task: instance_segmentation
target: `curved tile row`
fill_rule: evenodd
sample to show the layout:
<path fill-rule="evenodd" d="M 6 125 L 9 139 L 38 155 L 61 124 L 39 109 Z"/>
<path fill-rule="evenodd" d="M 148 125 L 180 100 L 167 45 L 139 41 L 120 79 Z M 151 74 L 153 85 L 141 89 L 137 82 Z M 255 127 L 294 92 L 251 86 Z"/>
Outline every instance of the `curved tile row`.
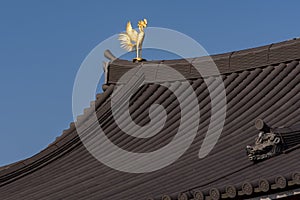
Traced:
<path fill-rule="evenodd" d="M 145 199 L 150 200 L 202 200 L 209 199 L 213 200 L 230 199 L 239 199 L 268 194 L 276 190 L 282 191 L 287 188 L 293 188 L 297 185 L 300 185 L 300 173 L 296 172 L 291 174 L 287 177 L 280 175 L 275 176 L 275 178 L 271 181 L 262 178 L 255 182 L 243 182 L 238 186 L 232 185 L 228 185 L 221 189 L 217 188 L 211 188 L 204 192 L 200 190 L 194 190 L 183 192 L 178 193 L 178 195 L 162 195 L 161 198 L 155 198 L 149 197 Z"/>

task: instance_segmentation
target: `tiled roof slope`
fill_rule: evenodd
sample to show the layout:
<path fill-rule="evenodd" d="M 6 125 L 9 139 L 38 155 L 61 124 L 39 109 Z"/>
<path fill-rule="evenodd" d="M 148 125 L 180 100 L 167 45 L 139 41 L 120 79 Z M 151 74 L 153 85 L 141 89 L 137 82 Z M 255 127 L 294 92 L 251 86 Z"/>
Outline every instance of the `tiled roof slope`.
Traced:
<path fill-rule="evenodd" d="M 134 174 L 121 172 L 113 170 L 102 164 L 90 155 L 80 141 L 73 122 L 56 141 L 43 151 L 31 158 L 19 162 L 0 171 L 0 198 L 6 200 L 24 199 L 28 200 L 59 199 L 113 200 L 118 199 L 128 200 L 153 199 L 177 199 L 177 195 L 183 193 L 180 200 L 191 199 L 194 193 L 198 195 L 195 199 L 201 199 L 201 195 L 208 196 L 214 199 L 225 198 L 233 194 L 235 188 L 242 199 L 299 187 L 300 171 L 299 148 L 258 163 L 251 162 L 247 157 L 245 150 L 246 145 L 253 143 L 258 133 L 254 126 L 255 119 L 262 118 L 273 127 L 287 127 L 300 123 L 300 40 L 292 40 L 286 42 L 233 53 L 213 56 L 214 61 L 220 69 L 225 86 L 227 98 L 227 114 L 225 124 L 220 138 L 216 145 L 207 157 L 199 159 L 198 152 L 208 128 L 210 116 L 210 97 L 204 80 L 183 60 L 167 61 L 163 62 L 183 73 L 194 89 L 199 101 L 201 117 L 198 134 L 191 146 L 181 158 L 170 166 L 154 172 L 143 174 Z M 146 140 L 134 138 L 124 134 L 115 123 L 110 110 L 110 100 L 112 92 L 116 87 L 120 91 L 127 90 L 122 83 L 118 82 L 118 78 L 129 69 L 137 65 L 127 61 L 117 60 L 110 64 L 108 83 L 103 94 L 97 95 L 97 99 L 77 120 L 90 124 L 87 133 L 93 138 L 94 124 L 89 122 L 89 114 L 94 108 L 104 131 L 115 144 L 127 150 L 147 152 L 161 147 L 170 141 L 176 132 L 179 121 L 179 106 L 173 94 L 163 86 L 156 84 L 146 84 L 131 98 L 130 109 L 133 120 L 140 125 L 147 123 L 149 119 L 146 110 L 154 103 L 163 104 L 168 114 L 167 125 L 158 135 Z M 182 82 L 171 79 L 163 81 L 181 93 L 183 98 L 188 95 Z M 218 88 L 215 76 L 206 77 L 207 81 L 214 89 Z M 199 57 L 191 62 L 204 62 Z M 154 61 L 146 63 L 158 64 L 163 61 Z M 283 184 L 275 184 L 275 179 Z M 255 189 L 256 193 L 252 192 L 251 187 Z M 284 184 L 285 178 L 289 184 Z"/>

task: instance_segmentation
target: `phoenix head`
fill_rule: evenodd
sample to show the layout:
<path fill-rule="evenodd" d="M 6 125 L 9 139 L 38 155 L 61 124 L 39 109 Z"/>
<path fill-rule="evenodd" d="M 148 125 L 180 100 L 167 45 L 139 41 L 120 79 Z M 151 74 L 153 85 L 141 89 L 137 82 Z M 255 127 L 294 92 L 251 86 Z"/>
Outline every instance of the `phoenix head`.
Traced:
<path fill-rule="evenodd" d="M 141 29 L 148 27 L 147 26 L 147 21 L 145 18 L 144 20 L 140 20 L 138 23 L 138 27 Z"/>

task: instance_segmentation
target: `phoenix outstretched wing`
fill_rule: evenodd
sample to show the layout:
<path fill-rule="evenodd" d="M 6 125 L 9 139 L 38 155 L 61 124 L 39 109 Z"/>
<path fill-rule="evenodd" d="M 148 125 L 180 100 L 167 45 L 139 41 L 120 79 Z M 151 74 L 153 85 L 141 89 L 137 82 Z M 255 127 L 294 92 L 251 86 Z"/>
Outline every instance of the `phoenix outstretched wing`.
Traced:
<path fill-rule="evenodd" d="M 132 41 L 137 42 L 138 36 L 138 32 L 134 29 L 133 29 L 130 20 L 127 24 L 126 28 L 126 32 Z"/>

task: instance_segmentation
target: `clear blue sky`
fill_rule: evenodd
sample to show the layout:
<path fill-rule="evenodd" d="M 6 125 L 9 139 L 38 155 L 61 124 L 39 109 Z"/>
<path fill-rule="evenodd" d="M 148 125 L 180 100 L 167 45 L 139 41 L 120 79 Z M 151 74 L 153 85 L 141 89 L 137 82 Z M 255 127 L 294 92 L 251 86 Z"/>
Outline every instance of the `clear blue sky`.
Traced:
<path fill-rule="evenodd" d="M 243 49 L 285 40 L 300 36 L 300 1 L 281 1 L 277 0 L 267 1 L 256 0 L 248 1 L 202 1 L 198 0 L 192 1 L 91 1 L 64 0 L 38 1 L 27 0 L 23 1 L 6 0 L 0 2 L 0 89 L 1 93 L 0 108 L 0 165 L 8 164 L 33 155 L 43 149 L 65 130 L 72 120 L 72 91 L 74 79 L 82 61 L 97 44 L 108 37 L 124 30 L 126 21 L 131 20 L 134 24 L 140 19 L 146 17 L 149 22 L 149 26 L 170 28 L 186 34 L 198 41 L 211 54 Z"/>

